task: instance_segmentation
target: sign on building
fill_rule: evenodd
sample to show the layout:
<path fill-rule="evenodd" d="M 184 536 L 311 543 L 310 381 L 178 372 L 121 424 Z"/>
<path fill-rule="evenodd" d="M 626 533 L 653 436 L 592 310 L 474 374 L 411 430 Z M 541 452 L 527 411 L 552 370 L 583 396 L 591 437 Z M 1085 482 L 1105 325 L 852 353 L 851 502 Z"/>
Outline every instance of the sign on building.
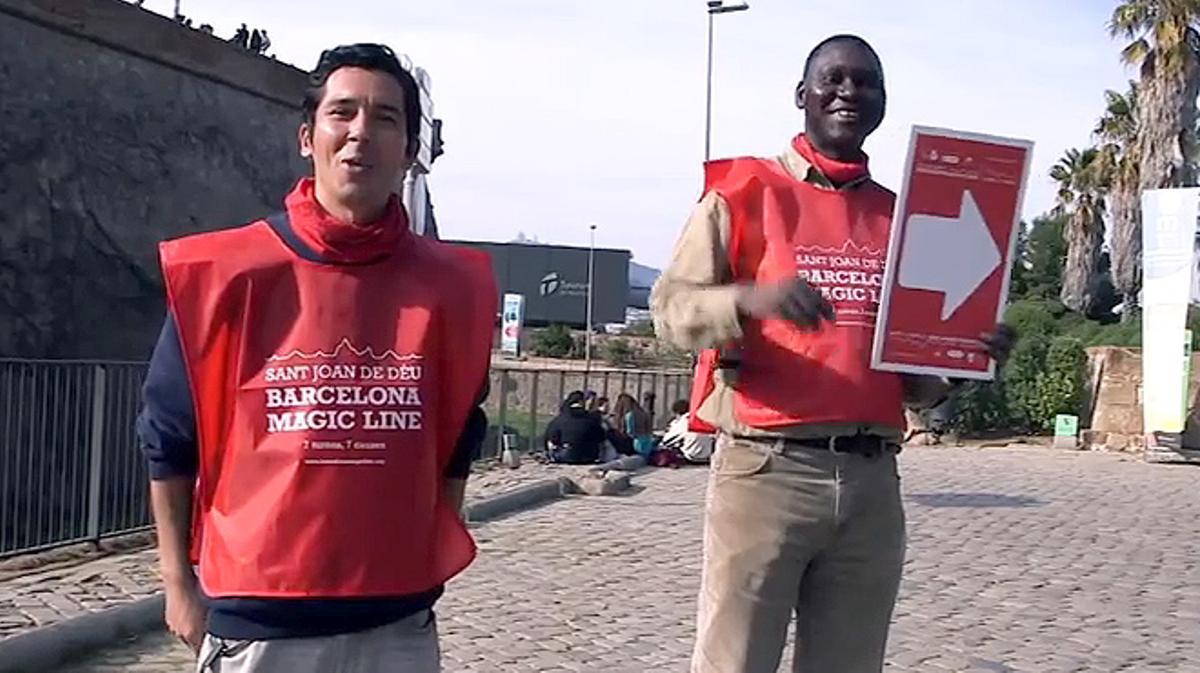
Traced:
<path fill-rule="evenodd" d="M 520 342 L 521 332 L 524 320 L 524 296 L 516 293 L 507 293 L 503 295 L 501 337 L 501 354 L 511 357 L 518 357 L 520 353 Z"/>

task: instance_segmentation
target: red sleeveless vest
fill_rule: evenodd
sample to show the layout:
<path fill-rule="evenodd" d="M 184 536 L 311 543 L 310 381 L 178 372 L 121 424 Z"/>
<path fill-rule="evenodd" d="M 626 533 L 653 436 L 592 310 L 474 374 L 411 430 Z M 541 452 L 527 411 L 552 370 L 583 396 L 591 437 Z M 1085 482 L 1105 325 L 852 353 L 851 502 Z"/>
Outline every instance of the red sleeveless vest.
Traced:
<path fill-rule="evenodd" d="M 744 425 L 764 429 L 816 424 L 875 424 L 904 429 L 902 378 L 895 374 L 870 369 L 871 345 L 880 296 L 894 200 L 894 195 L 871 181 L 851 190 L 831 191 L 795 179 L 777 161 L 742 157 L 706 164 L 706 191 L 715 190 L 729 206 L 731 222 L 729 253 L 735 283 L 768 283 L 799 275 L 823 293 L 836 309 L 837 321 L 814 332 L 805 332 L 785 320 L 745 320 L 734 392 L 735 417 Z M 694 430 L 712 432 L 712 428 L 695 413 L 714 388 L 713 376 L 719 360 L 717 348 L 700 353 L 691 399 Z"/>
<path fill-rule="evenodd" d="M 487 374 L 497 295 L 487 255 L 404 234 L 398 251 L 380 263 L 336 266 L 311 262 L 296 255 L 264 221 L 163 243 L 160 249 L 170 308 L 177 323 L 195 403 L 200 460 L 193 542 L 203 590 L 208 596 L 305 597 L 397 596 L 430 590 L 464 569 L 474 559 L 475 544 L 442 492 L 443 473 Z"/>

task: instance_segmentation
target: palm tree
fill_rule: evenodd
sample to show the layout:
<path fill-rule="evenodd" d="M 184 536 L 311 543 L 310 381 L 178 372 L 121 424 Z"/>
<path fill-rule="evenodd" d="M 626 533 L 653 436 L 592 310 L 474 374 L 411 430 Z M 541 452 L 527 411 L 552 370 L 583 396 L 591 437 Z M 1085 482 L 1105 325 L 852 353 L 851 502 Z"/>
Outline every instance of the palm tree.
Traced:
<path fill-rule="evenodd" d="M 1066 263 L 1062 277 L 1061 301 L 1071 310 L 1086 314 L 1094 300 L 1094 279 L 1099 261 L 1104 233 L 1104 203 L 1103 194 L 1107 186 L 1104 182 L 1103 164 L 1100 151 L 1094 147 L 1083 150 L 1069 149 L 1051 169 L 1050 175 L 1058 184 L 1056 212 L 1068 218 L 1064 233 L 1067 250 Z"/>
<path fill-rule="evenodd" d="M 1104 181 L 1109 187 L 1107 200 L 1111 217 L 1112 234 L 1110 244 L 1111 275 L 1114 286 L 1128 310 L 1123 311 L 1122 316 L 1124 320 L 1135 314 L 1141 277 L 1141 238 L 1138 133 L 1138 84 L 1130 81 L 1130 89 L 1124 94 L 1113 91 L 1105 91 L 1106 108 L 1094 132 L 1101 144 L 1098 158 Z"/>
<path fill-rule="evenodd" d="M 1124 61 L 1139 68 L 1141 77 L 1136 108 L 1138 133 L 1136 147 L 1139 163 L 1139 181 L 1142 189 L 1187 186 L 1195 184 L 1195 161 L 1196 139 L 1194 132 L 1197 116 L 1196 100 L 1200 90 L 1200 35 L 1196 27 L 1200 19 L 1200 0 L 1124 0 L 1114 11 L 1109 26 L 1111 35 L 1133 40 L 1121 51 Z"/>

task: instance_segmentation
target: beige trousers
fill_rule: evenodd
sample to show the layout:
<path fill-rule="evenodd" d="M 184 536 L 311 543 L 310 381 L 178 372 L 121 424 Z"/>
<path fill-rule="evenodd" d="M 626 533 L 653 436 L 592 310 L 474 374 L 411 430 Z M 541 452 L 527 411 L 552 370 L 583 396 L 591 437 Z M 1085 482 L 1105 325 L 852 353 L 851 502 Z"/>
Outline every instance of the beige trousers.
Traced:
<path fill-rule="evenodd" d="M 895 454 L 890 451 L 873 457 L 805 448 L 769 440 L 747 440 L 721 436 L 713 459 L 706 503 L 703 574 L 698 613 L 698 632 L 691 669 L 693 673 L 777 673 L 790 620 L 796 618 L 796 638 L 793 671 L 804 673 L 876 673 L 882 669 L 888 629 L 900 581 L 905 545 L 905 527 Z"/>
<path fill-rule="evenodd" d="M 206 636 L 197 663 L 197 673 L 439 673 L 441 669 L 436 621 L 431 611 L 422 611 L 397 622 L 366 631 L 324 637 L 285 639 L 261 641 L 236 641 Z"/>

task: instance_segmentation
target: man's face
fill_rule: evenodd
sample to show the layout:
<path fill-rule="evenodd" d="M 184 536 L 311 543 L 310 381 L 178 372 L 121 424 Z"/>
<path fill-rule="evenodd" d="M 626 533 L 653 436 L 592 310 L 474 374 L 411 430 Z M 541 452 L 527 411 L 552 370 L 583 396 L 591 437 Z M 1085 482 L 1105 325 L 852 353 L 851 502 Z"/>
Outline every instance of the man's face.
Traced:
<path fill-rule="evenodd" d="M 797 89 L 797 105 L 805 111 L 806 132 L 813 144 L 824 153 L 834 154 L 833 158 L 848 159 L 858 154 L 866 137 L 878 127 L 883 118 L 886 99 L 881 68 L 871 53 L 860 45 L 850 41 L 837 41 L 824 46 L 814 58 L 806 78 Z"/>
<path fill-rule="evenodd" d="M 403 90 L 395 78 L 385 72 L 345 66 L 333 72 L 326 80 L 323 97 L 317 107 L 312 124 L 302 124 L 300 131 L 301 155 L 312 158 L 318 195 L 335 203 L 323 205 L 364 215 L 378 215 L 413 160 L 413 152 L 407 137 Z"/>

